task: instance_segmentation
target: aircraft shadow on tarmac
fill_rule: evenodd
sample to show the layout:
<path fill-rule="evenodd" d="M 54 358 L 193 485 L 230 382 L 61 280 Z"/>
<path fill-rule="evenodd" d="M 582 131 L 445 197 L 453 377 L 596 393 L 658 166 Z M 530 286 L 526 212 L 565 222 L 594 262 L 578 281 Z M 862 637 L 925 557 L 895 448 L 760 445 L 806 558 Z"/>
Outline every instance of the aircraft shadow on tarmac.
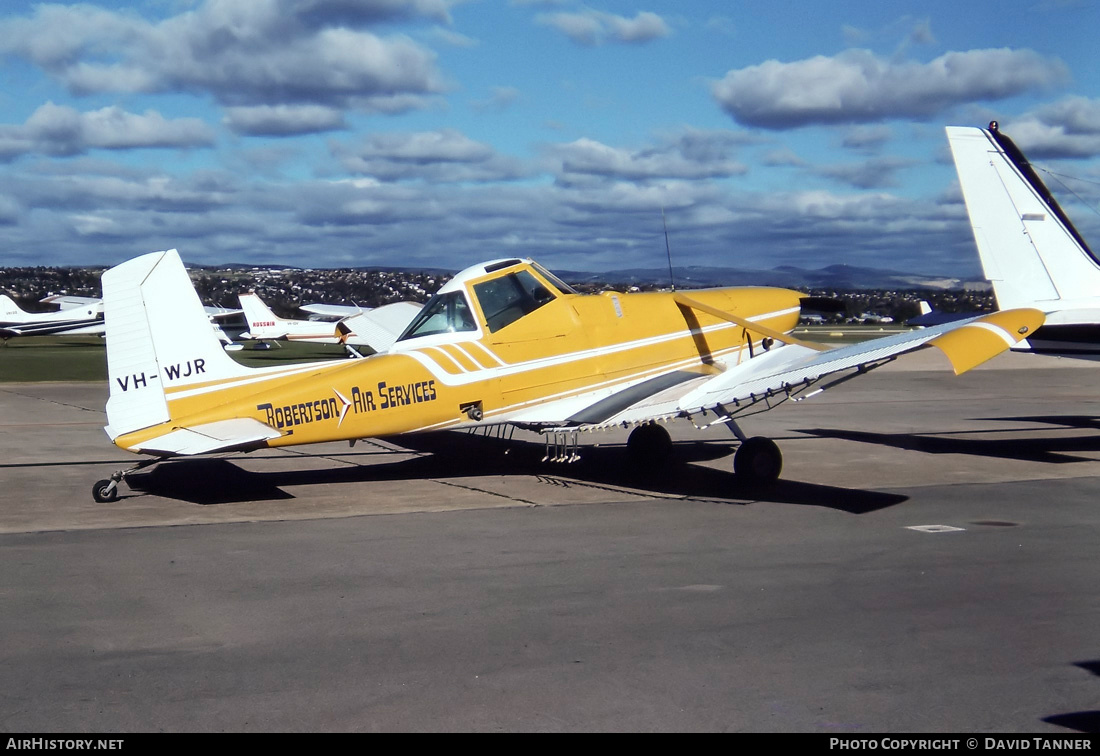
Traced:
<path fill-rule="evenodd" d="M 491 475 L 529 475 L 551 484 L 619 487 L 663 496 L 713 500 L 728 503 L 772 502 L 819 506 L 855 514 L 865 513 L 902 503 L 909 498 L 898 494 L 836 487 L 784 480 L 763 487 L 744 483 L 731 472 L 692 464 L 728 456 L 733 449 L 729 444 L 700 441 L 674 443 L 672 463 L 655 470 L 641 471 L 629 464 L 625 445 L 581 446 L 581 460 L 570 464 L 543 462 L 545 445 L 518 439 L 505 440 L 451 432 L 401 437 L 400 446 L 418 454 L 410 459 L 407 452 L 370 451 L 315 455 L 328 462 L 337 457 L 350 465 L 317 469 L 265 472 L 246 471 L 228 459 L 201 458 L 163 462 L 148 472 L 130 474 L 126 481 L 133 491 L 205 505 L 295 498 L 282 487 L 323 484 L 350 484 L 380 481 L 462 478 Z M 400 459 L 390 462 L 377 460 L 391 455 Z M 302 454 L 304 464 L 316 457 Z"/>
<path fill-rule="evenodd" d="M 1100 733 L 1100 710 L 1090 710 L 1046 717 L 1042 721 L 1062 727 L 1084 733 Z M 1100 660 L 1076 663 L 1073 665 L 1079 667 L 1097 676 L 1100 676 Z"/>
<path fill-rule="evenodd" d="M 1093 435 L 1069 435 L 1048 436 L 1038 435 L 1035 427 L 1023 427 L 1000 430 L 985 429 L 944 433 L 898 433 L 894 434 L 824 428 L 798 429 L 799 433 L 824 438 L 833 438 L 881 445 L 933 454 L 960 454 L 1058 464 L 1094 461 L 1088 457 L 1075 455 L 1074 452 L 1100 452 L 1100 418 L 1091 416 L 1067 415 L 990 418 L 980 418 L 984 421 L 1039 423 L 1065 430 L 1081 429 L 1099 431 Z M 1017 438 L 973 438 L 977 435 L 1007 432 L 1019 433 Z"/>

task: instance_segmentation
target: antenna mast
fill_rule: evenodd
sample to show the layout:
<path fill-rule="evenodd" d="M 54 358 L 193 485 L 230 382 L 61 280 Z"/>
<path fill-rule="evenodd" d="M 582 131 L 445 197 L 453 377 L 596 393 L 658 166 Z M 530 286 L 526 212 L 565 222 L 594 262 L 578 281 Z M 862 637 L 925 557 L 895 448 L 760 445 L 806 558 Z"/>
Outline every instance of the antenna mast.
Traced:
<path fill-rule="evenodd" d="M 674 280 L 670 246 L 664 209 L 662 205 L 661 211 L 666 245 L 666 251 L 668 262 L 671 290 L 675 292 L 675 284 Z"/>

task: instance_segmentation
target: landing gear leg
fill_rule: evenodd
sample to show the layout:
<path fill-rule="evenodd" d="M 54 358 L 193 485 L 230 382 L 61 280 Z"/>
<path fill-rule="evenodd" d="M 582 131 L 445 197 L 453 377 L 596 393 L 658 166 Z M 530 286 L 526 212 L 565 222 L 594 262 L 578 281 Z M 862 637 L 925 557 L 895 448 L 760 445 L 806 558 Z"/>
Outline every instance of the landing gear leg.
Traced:
<path fill-rule="evenodd" d="M 144 460 L 128 470 L 117 471 L 108 479 L 97 481 L 94 485 L 92 491 L 93 499 L 98 503 L 105 503 L 117 500 L 118 496 L 118 485 L 127 475 L 161 461 L 160 458 Z"/>
<path fill-rule="evenodd" d="M 627 441 L 627 447 L 628 455 L 632 463 L 640 467 L 651 467 L 667 464 L 672 450 L 672 442 L 669 433 L 663 426 L 652 423 L 636 427 L 630 434 Z"/>

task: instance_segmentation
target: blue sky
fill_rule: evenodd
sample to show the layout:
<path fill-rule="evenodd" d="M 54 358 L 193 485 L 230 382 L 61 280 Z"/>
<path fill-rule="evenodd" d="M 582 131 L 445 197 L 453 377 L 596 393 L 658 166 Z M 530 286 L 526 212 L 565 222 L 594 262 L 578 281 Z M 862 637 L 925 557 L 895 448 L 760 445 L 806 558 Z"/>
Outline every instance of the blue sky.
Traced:
<path fill-rule="evenodd" d="M 49 4 L 8 0 L 0 15 L 0 265 L 97 265 L 175 246 L 193 263 L 248 262 L 325 267 L 388 265 L 458 268 L 489 258 L 525 255 L 558 269 L 591 270 L 664 265 L 663 209 L 676 264 L 755 268 L 849 264 L 979 279 L 980 269 L 942 127 L 985 124 L 993 117 L 1040 167 L 1064 177 L 1073 194 L 1049 180 L 1088 240 L 1100 239 L 1100 56 L 1094 51 L 1100 11 L 1096 0 L 742 2 L 518 0 L 164 0 Z"/>

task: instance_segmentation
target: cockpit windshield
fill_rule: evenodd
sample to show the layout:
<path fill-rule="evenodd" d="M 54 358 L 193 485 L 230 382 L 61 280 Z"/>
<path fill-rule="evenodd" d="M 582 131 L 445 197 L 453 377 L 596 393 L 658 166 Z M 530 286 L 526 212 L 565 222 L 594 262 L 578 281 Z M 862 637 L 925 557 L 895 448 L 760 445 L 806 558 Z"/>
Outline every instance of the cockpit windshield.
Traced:
<path fill-rule="evenodd" d="M 561 292 L 567 294 L 575 294 L 579 293 L 575 289 L 552 273 L 548 271 L 536 262 L 532 262 L 532 267 L 541 275 Z"/>
<path fill-rule="evenodd" d="M 486 318 L 487 325 L 490 332 L 496 332 L 518 319 L 552 301 L 556 296 L 529 272 L 524 269 L 516 272 L 473 285 L 474 293 Z"/>
<path fill-rule="evenodd" d="M 457 291 L 433 296 L 399 338 L 398 341 L 413 338 L 443 333 L 477 330 L 475 320 L 463 293 Z"/>

